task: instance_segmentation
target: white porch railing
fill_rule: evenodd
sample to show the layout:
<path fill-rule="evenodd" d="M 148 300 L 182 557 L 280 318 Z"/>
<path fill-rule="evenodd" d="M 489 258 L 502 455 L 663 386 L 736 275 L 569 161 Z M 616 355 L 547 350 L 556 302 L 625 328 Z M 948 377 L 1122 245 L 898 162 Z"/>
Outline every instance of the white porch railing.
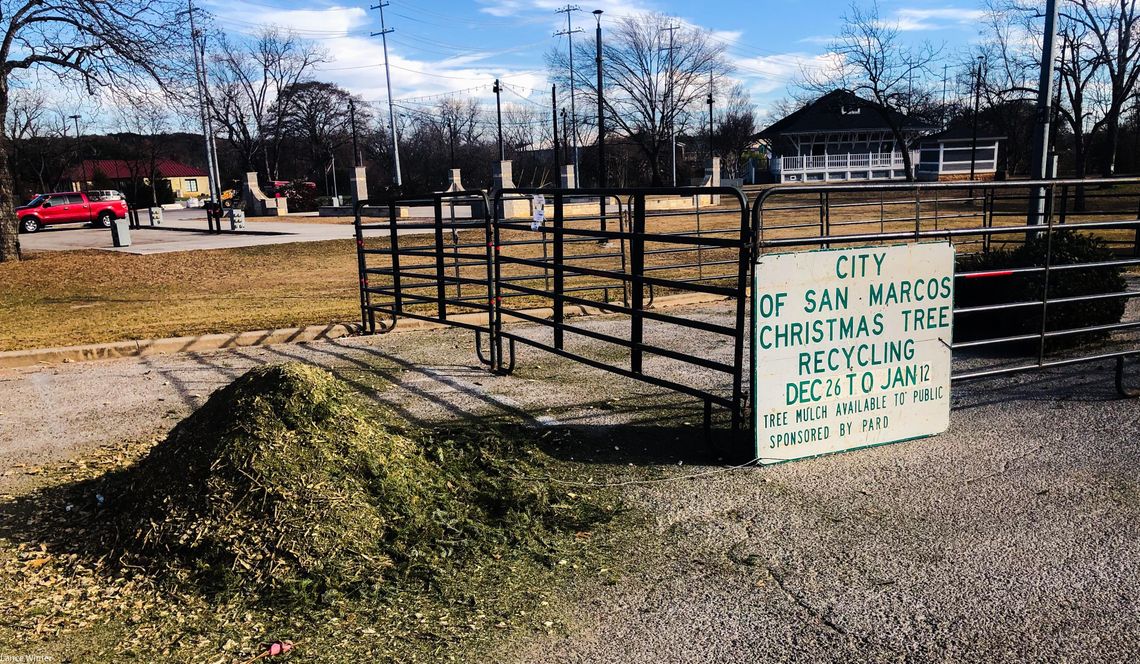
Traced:
<path fill-rule="evenodd" d="M 878 168 L 900 167 L 904 165 L 903 153 L 893 152 L 891 153 L 878 153 L 815 155 L 777 157 L 770 160 L 772 172 L 785 172 L 792 171 L 799 172 Z M 919 160 L 919 151 L 911 151 L 912 164 L 917 164 Z"/>

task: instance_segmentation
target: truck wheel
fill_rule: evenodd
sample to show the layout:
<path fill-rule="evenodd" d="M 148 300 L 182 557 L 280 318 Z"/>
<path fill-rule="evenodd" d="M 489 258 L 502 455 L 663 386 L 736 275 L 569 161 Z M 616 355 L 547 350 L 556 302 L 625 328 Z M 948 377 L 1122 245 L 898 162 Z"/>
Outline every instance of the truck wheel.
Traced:
<path fill-rule="evenodd" d="M 110 212 L 104 211 L 99 214 L 95 226 L 109 229 L 112 225 L 113 216 Z"/>
<path fill-rule="evenodd" d="M 20 223 L 20 228 L 22 232 L 33 233 L 41 229 L 41 222 L 35 217 L 28 216 L 23 218 Z"/>

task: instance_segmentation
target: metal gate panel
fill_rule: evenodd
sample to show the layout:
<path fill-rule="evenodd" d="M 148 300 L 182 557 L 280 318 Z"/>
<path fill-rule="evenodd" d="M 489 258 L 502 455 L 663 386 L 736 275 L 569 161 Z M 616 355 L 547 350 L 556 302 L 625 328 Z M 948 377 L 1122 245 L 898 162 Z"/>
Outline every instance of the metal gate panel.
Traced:
<path fill-rule="evenodd" d="M 401 317 L 437 322 L 475 331 L 477 335 L 489 334 L 493 317 L 491 294 L 492 259 L 489 246 L 490 224 L 486 193 L 478 192 L 444 192 L 421 197 L 389 199 L 381 208 L 386 214 L 386 221 L 363 224 L 362 211 L 367 202 L 357 203 L 355 218 L 358 263 L 361 285 L 361 322 L 368 333 L 385 332 L 393 328 Z"/>
<path fill-rule="evenodd" d="M 531 219 L 505 219 L 500 216 L 494 220 L 496 320 L 494 334 L 503 357 L 502 343 L 519 343 L 539 348 L 581 363 L 700 398 L 706 403 L 706 420 L 714 403 L 731 410 L 734 428 L 740 424 L 743 387 L 744 314 L 751 238 L 747 204 L 740 191 L 730 188 L 681 188 L 671 189 L 542 190 L 513 188 L 496 194 L 495 210 L 507 210 L 512 201 L 541 195 L 549 201 L 549 216 L 540 224 Z M 658 297 L 687 295 L 735 299 L 737 307 L 734 323 L 729 325 L 652 307 Z M 629 317 L 620 331 L 568 319 L 571 311 L 617 314 Z M 549 309 L 549 316 L 521 311 L 523 303 Z M 518 330 L 503 325 L 512 319 L 535 324 Z M 687 373 L 683 383 L 676 375 L 678 369 Z M 596 350 L 599 340 L 606 350 Z M 729 353 L 717 348 L 727 344 Z"/>
<path fill-rule="evenodd" d="M 954 317 L 1028 317 L 1041 325 L 1023 333 L 964 340 L 955 331 L 953 380 L 959 381 L 1103 360 L 1116 360 L 1117 386 L 1122 395 L 1135 396 L 1125 379 L 1125 361 L 1140 354 L 1140 178 L 1116 179 L 882 184 L 874 183 L 801 187 L 775 187 L 761 192 L 752 209 L 757 254 L 768 251 L 797 251 L 839 246 L 870 246 L 909 241 L 947 240 L 953 243 L 961 256 L 985 257 L 984 267 L 969 268 L 968 259 L 959 261 L 955 276 L 956 288 L 1008 285 L 1000 281 L 1014 278 L 1039 280 L 1040 297 L 1008 302 L 970 306 L 955 305 Z M 1049 325 L 1064 311 L 1099 300 L 1124 302 L 1124 312 L 1119 322 Z M 1121 291 L 1066 296 L 1057 292 L 1062 282 L 1074 283 L 1104 268 L 1131 271 Z M 1061 232 L 1100 239 L 1114 254 L 1104 260 L 1085 262 L 1053 251 L 1053 242 Z M 1044 259 L 1032 265 L 1001 264 L 1008 252 L 1031 242 L 1045 242 Z M 1038 224 L 1028 224 L 1030 204 L 1039 189 L 1045 193 Z M 1095 343 L 1075 345 L 1060 341 L 1095 336 Z M 1031 349 L 1009 358 L 1009 348 Z"/>

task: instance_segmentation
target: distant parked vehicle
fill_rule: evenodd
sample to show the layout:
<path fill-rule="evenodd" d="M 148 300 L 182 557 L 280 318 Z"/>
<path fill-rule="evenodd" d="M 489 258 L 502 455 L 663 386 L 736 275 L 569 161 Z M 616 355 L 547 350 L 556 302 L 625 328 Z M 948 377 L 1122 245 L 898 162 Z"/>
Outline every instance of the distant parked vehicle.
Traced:
<path fill-rule="evenodd" d="M 40 195 L 28 203 L 16 209 L 21 232 L 36 232 L 46 225 L 70 223 L 88 223 L 97 227 L 110 228 L 114 219 L 124 219 L 127 215 L 127 205 L 122 199 L 106 200 L 96 200 L 80 192 L 59 192 Z"/>
<path fill-rule="evenodd" d="M 87 193 L 88 198 L 92 201 L 102 201 L 125 200 L 124 194 L 116 190 L 89 190 Z"/>

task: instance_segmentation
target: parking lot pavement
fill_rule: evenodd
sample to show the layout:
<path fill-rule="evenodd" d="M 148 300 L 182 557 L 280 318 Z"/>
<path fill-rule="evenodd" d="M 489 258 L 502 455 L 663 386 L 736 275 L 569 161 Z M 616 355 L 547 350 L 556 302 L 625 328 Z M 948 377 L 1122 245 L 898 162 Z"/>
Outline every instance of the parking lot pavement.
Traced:
<path fill-rule="evenodd" d="M 31 251 L 48 251 L 98 249 L 135 254 L 149 254 L 208 249 L 219 249 L 299 242 L 309 242 L 352 238 L 354 228 L 348 224 L 315 224 L 299 222 L 259 221 L 248 223 L 246 232 L 229 232 L 227 221 L 223 220 L 223 232 L 215 234 L 207 233 L 208 227 L 203 211 L 197 210 L 165 211 L 163 227 L 151 229 L 143 212 L 143 228 L 130 231 L 132 246 L 114 249 L 110 230 L 96 229 L 77 224 L 50 226 L 36 233 L 20 235 L 22 248 Z"/>
<path fill-rule="evenodd" d="M 478 367 L 468 332 L 443 330 L 299 345 L 0 371 L 0 455 L 27 463 L 62 458 L 99 441 L 159 434 L 217 388 L 256 364 L 296 358 L 332 368 L 408 418 L 431 421 L 505 414 L 539 427 L 569 428 L 577 443 L 559 453 L 616 472 L 634 463 L 663 480 L 622 487 L 627 504 L 649 515 L 643 548 L 623 553 L 635 568 L 613 586 L 572 588 L 565 633 L 524 637 L 496 656 L 503 662 L 1012 661 L 1133 661 L 1140 642 L 1140 404 L 1116 398 L 1107 364 L 1092 364 L 955 386 L 950 431 L 940 436 L 770 467 L 726 469 L 704 452 L 699 403 L 529 349 L 521 349 L 516 374 L 496 377 Z M 599 317 L 577 323 L 598 330 L 628 327 L 628 319 Z M 721 307 L 704 307 L 692 313 L 713 320 L 732 315 Z"/>

